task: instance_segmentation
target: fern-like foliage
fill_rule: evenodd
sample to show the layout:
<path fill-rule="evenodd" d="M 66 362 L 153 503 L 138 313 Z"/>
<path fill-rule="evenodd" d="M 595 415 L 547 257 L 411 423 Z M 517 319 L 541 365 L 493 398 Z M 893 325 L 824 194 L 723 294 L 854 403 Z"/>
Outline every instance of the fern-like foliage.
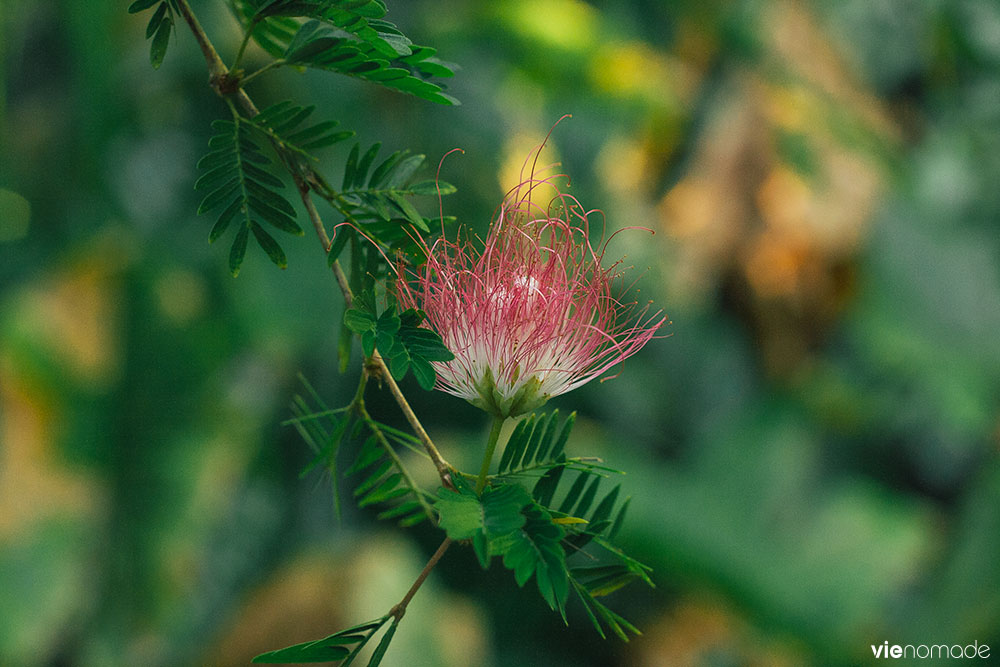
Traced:
<path fill-rule="evenodd" d="M 640 580 L 651 586 L 650 569 L 612 544 L 622 525 L 630 499 L 626 500 L 615 510 L 621 488 L 618 484 L 601 497 L 599 491 L 603 476 L 593 469 L 579 469 L 575 480 L 563 497 L 557 509 L 550 507 L 553 522 L 563 527 L 565 532 L 562 544 L 567 557 L 586 553 L 587 565 L 568 568 L 567 579 L 583 605 L 597 632 L 605 638 L 604 626 L 626 641 L 629 633 L 637 635 L 639 631 L 628 621 L 605 606 L 598 598 L 613 592 L 634 581 Z M 536 484 L 532 494 L 538 503 L 551 504 L 559 485 L 560 476 L 546 474 Z M 597 545 L 597 553 L 583 551 L 591 543 Z M 560 473 L 564 468 L 552 468 Z"/>
<path fill-rule="evenodd" d="M 175 0 L 135 0 L 128 8 L 129 13 L 137 13 L 151 8 L 155 5 L 158 5 L 147 25 L 146 32 L 146 39 L 152 39 L 150 47 L 150 61 L 153 68 L 158 69 L 164 60 L 171 34 L 175 24 L 174 15 L 177 10 Z"/>
<path fill-rule="evenodd" d="M 210 243 L 218 240 L 236 219 L 239 223 L 229 254 L 229 266 L 234 277 L 238 274 L 244 258 L 251 233 L 273 263 L 284 269 L 287 265 L 286 256 L 277 241 L 260 225 L 263 221 L 282 231 L 297 235 L 305 234 L 295 220 L 295 209 L 277 190 L 285 187 L 283 182 L 265 169 L 273 163 L 264 153 L 253 137 L 254 129 L 252 124 L 235 114 L 232 121 L 217 120 L 213 122 L 214 135 L 208 143 L 212 150 L 197 163 L 204 172 L 194 187 L 208 192 L 197 209 L 199 214 L 222 208 L 209 235 Z"/>
<path fill-rule="evenodd" d="M 333 490 L 333 495 L 337 516 L 341 516 L 339 484 L 338 455 L 345 436 L 349 437 L 348 428 L 352 426 L 347 407 L 331 411 L 306 379 L 300 374 L 299 378 L 306 390 L 306 395 L 295 395 L 292 400 L 291 407 L 293 418 L 284 423 L 294 427 L 313 453 L 313 460 L 300 472 L 300 477 L 304 477 L 316 468 L 321 466 L 329 472 Z"/>
<path fill-rule="evenodd" d="M 427 69 L 421 66 L 433 55 L 433 50 L 427 48 L 420 51 L 426 58 L 415 58 L 411 52 L 401 63 L 409 66 L 394 64 L 395 58 L 389 60 L 371 43 L 341 36 L 338 30 L 318 20 L 310 20 L 301 26 L 281 58 L 285 63 L 330 71 L 362 79 L 443 105 L 455 105 L 459 101 L 443 92 L 442 86 L 415 75 L 415 73 L 427 73 Z M 435 63 L 435 72 L 442 72 L 447 69 L 443 64 Z"/>
<path fill-rule="evenodd" d="M 624 641 L 629 641 L 629 634 L 636 636 L 642 634 L 632 623 L 606 606 L 598 599 L 598 595 L 592 591 L 589 584 L 575 574 L 568 579 L 581 602 L 593 626 L 602 638 L 607 638 L 603 626 L 608 628 Z"/>
<path fill-rule="evenodd" d="M 538 478 L 532 490 L 533 498 L 543 506 L 549 506 L 562 477 L 567 470 L 580 472 L 581 479 L 612 474 L 623 474 L 622 471 L 604 465 L 600 459 L 581 457 L 567 457 L 564 450 L 577 414 L 572 412 L 565 420 L 560 421 L 559 411 L 555 410 L 549 414 L 532 414 L 519 422 L 510 436 L 502 454 L 495 479 L 500 480 Z"/>
<path fill-rule="evenodd" d="M 338 516 L 340 514 L 338 457 L 343 443 L 358 439 L 369 432 L 351 466 L 343 473 L 344 477 L 361 476 L 353 493 L 359 508 L 382 505 L 378 520 L 395 520 L 403 527 L 412 526 L 434 516 L 428 493 L 415 484 L 396 452 L 393 443 L 419 452 L 419 442 L 402 432 L 358 414 L 353 405 L 337 409 L 329 409 L 307 380 L 300 376 L 307 395 L 296 395 L 291 403 L 293 418 L 286 423 L 294 426 L 314 453 L 314 457 L 302 472 L 302 477 L 321 465 L 330 473 Z"/>
<path fill-rule="evenodd" d="M 425 161 L 425 155 L 398 150 L 382 160 L 377 159 L 381 144 L 376 142 L 362 153 L 360 143 L 353 146 L 347 159 L 340 191 L 329 190 L 321 192 L 351 225 L 341 229 L 330 250 L 329 262 L 335 261 L 350 241 L 357 240 L 357 233 L 363 234 L 365 243 L 361 245 L 361 261 L 366 253 L 374 253 L 373 261 L 385 254 L 399 252 L 403 258 L 408 258 L 417 263 L 423 260 L 424 245 L 418 242 L 414 229 L 425 234 L 455 220 L 449 216 L 444 219 L 423 217 L 410 200 L 414 196 L 446 196 L 455 192 L 456 188 L 448 182 L 416 179 L 416 174 Z M 358 286 L 363 289 L 371 287 L 366 284 Z"/>
<path fill-rule="evenodd" d="M 555 522 L 547 509 L 533 501 L 524 510 L 525 522 L 519 529 L 499 540 L 494 541 L 490 546 L 492 552 L 503 557 L 503 565 L 513 572 L 518 585 L 522 587 L 533 575 L 540 594 L 553 610 L 558 610 L 564 619 L 570 578 L 566 563 L 567 555 L 560 543 L 565 533 L 564 528 Z"/>
<path fill-rule="evenodd" d="M 549 468 L 552 464 L 565 462 L 564 449 L 577 415 L 573 412 L 560 426 L 558 410 L 554 410 L 550 415 L 531 415 L 518 423 L 507 442 L 499 464 L 498 472 L 502 475 Z"/>
<path fill-rule="evenodd" d="M 338 346 L 341 368 L 346 368 L 353 344 L 353 333 L 371 337 L 380 328 L 374 324 L 381 316 L 370 297 L 379 281 L 391 282 L 395 275 L 384 260 L 387 256 L 418 264 L 423 261 L 426 245 L 420 241 L 420 235 L 454 221 L 454 217 L 424 218 L 410 200 L 415 196 L 448 195 L 456 191 L 455 187 L 442 181 L 416 179 L 416 174 L 425 161 L 425 155 L 397 151 L 382 159 L 377 158 L 382 145 L 376 142 L 362 153 L 360 144 L 354 144 L 346 161 L 340 191 L 325 183 L 313 184 L 316 189 L 345 219 L 338 227 L 328 253 L 328 264 L 333 265 L 350 246 L 351 288 L 359 297 L 353 310 L 367 312 L 351 320 L 346 314 Z M 424 314 L 415 312 L 398 314 L 401 320 L 397 344 L 390 348 L 379 342 L 378 347 L 391 363 L 390 368 L 397 381 L 411 370 L 422 387 L 429 389 L 434 383 L 434 372 L 429 361 L 449 361 L 453 357 L 434 341 L 426 339 L 429 331 L 419 326 Z M 382 325 L 383 330 L 391 329 L 393 313 Z M 364 347 L 370 351 L 373 346 L 369 344 Z"/>
<path fill-rule="evenodd" d="M 344 667 L 354 662 L 362 650 L 384 625 L 390 623 L 368 661 L 368 667 L 378 667 L 382 660 L 393 638 L 399 619 L 387 616 L 350 627 L 319 640 L 302 643 L 281 649 L 261 654 L 252 659 L 251 663 L 281 664 L 328 662 L 337 662 Z"/>
<path fill-rule="evenodd" d="M 324 121 L 311 125 L 306 122 L 316 109 L 314 105 L 304 107 L 296 105 L 289 101 L 283 101 L 264 109 L 250 121 L 254 127 L 264 134 L 281 149 L 287 149 L 313 161 L 317 160 L 312 151 L 330 146 L 354 136 L 354 131 L 337 129 L 340 122 L 333 120 Z"/>
<path fill-rule="evenodd" d="M 619 503 L 620 485 L 602 494 L 601 483 L 612 470 L 591 459 L 567 458 L 564 450 L 575 419 L 575 413 L 562 421 L 555 410 L 549 414 L 533 415 L 521 421 L 512 433 L 500 461 L 498 473 L 479 497 L 462 479 L 457 480 L 455 490 L 439 489 L 435 506 L 441 527 L 455 540 L 469 539 L 484 569 L 494 555 L 502 558 L 504 567 L 512 571 L 520 587 L 533 578 L 543 599 L 564 617 L 569 591 L 576 593 L 598 633 L 605 637 L 605 628 L 625 639 L 639 630 L 597 599 L 639 579 L 650 585 L 649 568 L 624 553 L 612 543 L 623 522 L 629 500 Z M 536 478 L 530 494 L 520 484 L 521 480 Z M 514 499 L 518 502 L 496 502 L 496 498 Z"/>
<path fill-rule="evenodd" d="M 377 0 L 229 0 L 233 11 L 256 42 L 270 55 L 281 63 L 321 69 L 359 78 L 440 104 L 451 105 L 458 104 L 457 100 L 443 92 L 443 86 L 428 79 L 454 76 L 453 66 L 436 58 L 434 48 L 415 45 L 392 23 L 384 19 L 386 6 Z"/>
<path fill-rule="evenodd" d="M 378 520 L 396 520 L 401 527 L 410 527 L 432 517 L 431 507 L 427 499 L 429 495 L 414 484 L 400 464 L 398 457 L 393 456 L 386 443 L 373 434 L 366 439 L 354 463 L 344 474 L 351 475 L 357 473 L 363 474 L 363 478 L 355 489 L 354 495 L 360 508 L 382 504 L 383 508 L 377 516 Z"/>
<path fill-rule="evenodd" d="M 225 234 L 234 221 L 238 221 L 238 228 L 230 248 L 229 266 L 234 277 L 239 273 L 251 234 L 273 263 L 284 269 L 287 265 L 286 255 L 280 245 L 261 223 L 300 237 L 304 232 L 295 219 L 295 209 L 279 191 L 285 187 L 284 182 L 268 170 L 274 164 L 261 144 L 272 144 L 288 168 L 295 169 L 297 158 L 316 160 L 311 152 L 354 136 L 352 132 L 337 129 L 338 121 L 326 121 L 314 124 L 306 123 L 316 107 L 302 107 L 286 101 L 271 106 L 252 118 L 244 118 L 233 109 L 233 119 L 213 121 L 214 134 L 209 141 L 211 151 L 198 161 L 198 168 L 203 171 L 194 188 L 207 192 L 198 209 L 199 214 L 221 209 L 208 239 L 213 243 Z"/>
<path fill-rule="evenodd" d="M 410 54 L 412 42 L 392 23 L 384 20 L 386 9 L 384 3 L 374 0 L 278 0 L 273 2 L 255 3 L 264 5 L 256 11 L 256 16 L 262 18 L 277 16 L 298 16 L 319 19 L 355 36 L 360 40 L 370 44 L 382 55 L 389 58 Z"/>
<path fill-rule="evenodd" d="M 377 346 L 388 363 L 390 371 L 396 381 L 403 379 L 410 370 L 422 388 L 426 390 L 432 389 L 437 375 L 430 362 L 444 362 L 454 359 L 454 355 L 445 347 L 439 334 L 429 329 L 419 326 L 425 317 L 424 313 L 411 308 L 397 314 L 397 305 L 390 297 L 387 307 L 380 312 L 376 306 L 374 297 L 370 291 L 364 291 L 358 295 L 353 307 L 344 312 L 344 327 L 360 335 L 363 353 L 370 358 Z"/>

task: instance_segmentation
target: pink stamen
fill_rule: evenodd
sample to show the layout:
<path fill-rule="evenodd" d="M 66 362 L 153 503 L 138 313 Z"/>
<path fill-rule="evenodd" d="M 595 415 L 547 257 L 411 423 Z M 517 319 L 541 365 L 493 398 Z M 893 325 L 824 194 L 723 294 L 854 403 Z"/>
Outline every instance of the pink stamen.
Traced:
<path fill-rule="evenodd" d="M 442 238 L 426 249 L 427 261 L 407 280 L 401 270 L 397 288 L 402 307 L 417 307 L 427 313 L 427 325 L 439 333 L 456 358 L 450 362 L 434 362 L 438 377 L 437 388 L 479 404 L 500 400 L 487 408 L 503 416 L 517 414 L 521 408 L 505 403 L 529 393 L 536 398 L 528 409 L 597 378 L 640 350 L 667 321 L 660 311 L 650 314 L 649 307 L 620 301 L 624 279 L 620 261 L 601 267 L 608 243 L 618 231 L 594 249 L 589 240 L 588 215 L 601 212 L 585 210 L 575 197 L 559 191 L 555 175 L 536 177 L 537 160 L 543 144 L 529 154 L 531 170 L 527 178 L 510 190 L 497 210 L 486 241 L 457 238 L 454 242 Z M 538 206 L 530 198 L 542 184 L 557 190 L 547 206 Z M 483 399 L 483 386 L 488 382 L 493 399 Z"/>

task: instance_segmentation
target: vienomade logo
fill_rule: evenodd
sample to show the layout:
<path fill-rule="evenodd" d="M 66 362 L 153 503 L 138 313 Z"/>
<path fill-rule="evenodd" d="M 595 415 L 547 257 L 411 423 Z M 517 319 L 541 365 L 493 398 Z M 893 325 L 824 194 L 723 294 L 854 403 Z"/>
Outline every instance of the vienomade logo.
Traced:
<path fill-rule="evenodd" d="M 985 644 L 980 645 L 977 640 L 966 646 L 958 645 L 938 644 L 900 645 L 896 644 L 890 645 L 887 640 L 881 644 L 871 645 L 871 649 L 875 658 L 891 658 L 895 659 L 902 658 L 932 659 L 953 658 L 959 659 L 988 658 L 990 654 L 990 647 Z"/>

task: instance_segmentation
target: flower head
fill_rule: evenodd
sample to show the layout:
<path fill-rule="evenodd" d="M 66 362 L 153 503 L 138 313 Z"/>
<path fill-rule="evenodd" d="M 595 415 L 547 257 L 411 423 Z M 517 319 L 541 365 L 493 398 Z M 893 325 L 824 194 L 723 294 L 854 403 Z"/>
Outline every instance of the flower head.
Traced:
<path fill-rule="evenodd" d="M 536 409 L 551 397 L 568 392 L 601 375 L 641 349 L 665 322 L 660 312 L 649 315 L 649 308 L 620 301 L 625 291 L 620 261 L 602 268 L 605 242 L 595 249 L 589 241 L 588 213 L 573 196 L 560 192 L 555 183 L 561 176 L 537 177 L 533 160 L 529 176 L 507 193 L 495 216 L 485 241 L 439 239 L 427 250 L 427 260 L 408 281 L 402 276 L 398 283 L 400 305 L 424 310 L 427 324 L 438 333 L 456 358 L 448 362 L 436 362 L 437 388 L 465 399 L 499 417 L 515 416 Z M 542 206 L 532 198 L 545 189 L 556 194 Z M 528 157 L 536 160 L 541 146 Z"/>

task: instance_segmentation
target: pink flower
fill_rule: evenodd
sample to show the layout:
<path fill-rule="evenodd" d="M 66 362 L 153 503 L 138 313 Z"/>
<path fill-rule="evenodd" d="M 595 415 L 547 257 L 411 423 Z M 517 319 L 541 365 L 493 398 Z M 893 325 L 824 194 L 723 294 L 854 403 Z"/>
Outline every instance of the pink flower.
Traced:
<path fill-rule="evenodd" d="M 551 397 L 570 391 L 600 376 L 641 349 L 667 320 L 659 312 L 649 315 L 649 307 L 620 301 L 625 291 L 620 260 L 605 268 L 601 265 L 607 241 L 595 249 L 589 241 L 588 214 L 574 197 L 560 192 L 554 182 L 559 176 L 536 178 L 534 161 L 528 178 L 508 192 L 496 214 L 485 242 L 437 240 L 427 251 L 427 260 L 409 280 L 402 276 L 398 282 L 400 306 L 423 309 L 428 324 L 456 356 L 451 362 L 434 362 L 438 389 L 463 398 L 498 417 L 516 416 L 538 408 Z M 531 199 L 542 186 L 555 188 L 555 196 L 543 207 Z M 528 157 L 536 161 L 542 145 Z"/>

